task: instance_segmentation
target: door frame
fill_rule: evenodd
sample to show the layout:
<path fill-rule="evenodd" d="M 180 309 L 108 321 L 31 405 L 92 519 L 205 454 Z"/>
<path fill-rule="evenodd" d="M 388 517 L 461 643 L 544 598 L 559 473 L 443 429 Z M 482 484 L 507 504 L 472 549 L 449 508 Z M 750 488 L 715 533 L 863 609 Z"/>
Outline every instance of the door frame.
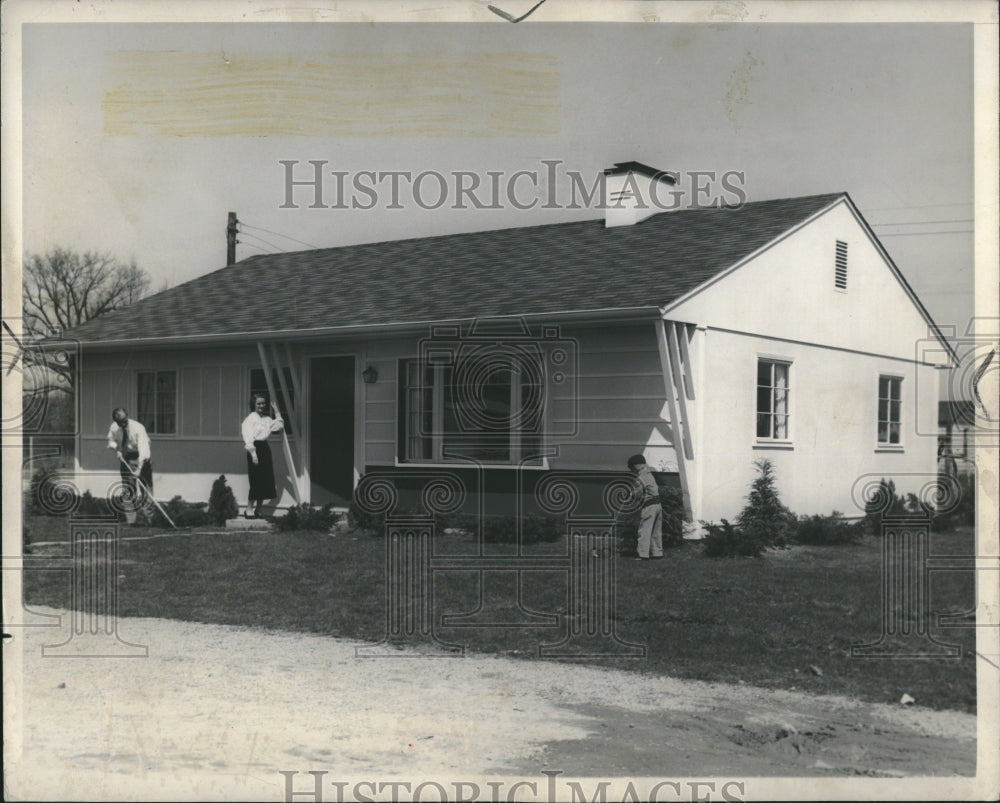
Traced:
<path fill-rule="evenodd" d="M 359 365 L 364 364 L 364 348 L 350 348 L 325 350 L 308 353 L 304 355 L 306 366 L 303 394 L 306 398 L 305 418 L 308 422 L 309 437 L 303 439 L 303 461 L 307 481 L 308 497 L 311 504 L 313 487 L 312 472 L 312 414 L 311 397 L 313 369 L 313 360 L 331 357 L 343 357 L 352 358 L 354 365 L 353 377 L 354 391 L 354 430 L 352 490 L 356 488 L 364 467 L 364 430 L 365 424 L 364 383 L 359 374 Z"/>

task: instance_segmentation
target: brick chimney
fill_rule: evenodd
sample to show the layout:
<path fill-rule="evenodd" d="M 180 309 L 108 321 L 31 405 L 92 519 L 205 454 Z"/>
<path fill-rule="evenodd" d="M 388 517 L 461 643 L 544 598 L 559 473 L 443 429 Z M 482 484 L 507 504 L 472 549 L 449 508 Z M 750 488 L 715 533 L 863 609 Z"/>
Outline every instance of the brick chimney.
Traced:
<path fill-rule="evenodd" d="M 672 196 L 661 184 L 676 185 L 677 177 L 665 171 L 659 170 L 637 162 L 631 161 L 617 164 L 604 171 L 605 179 L 604 185 L 605 227 L 632 225 L 659 212 L 674 208 Z"/>

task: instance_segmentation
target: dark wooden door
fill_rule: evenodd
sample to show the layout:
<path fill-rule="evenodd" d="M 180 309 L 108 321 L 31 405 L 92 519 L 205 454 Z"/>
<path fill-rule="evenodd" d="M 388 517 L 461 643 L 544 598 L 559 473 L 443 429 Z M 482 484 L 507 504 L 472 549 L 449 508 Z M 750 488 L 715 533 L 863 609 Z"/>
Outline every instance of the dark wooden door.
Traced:
<path fill-rule="evenodd" d="M 327 504 L 346 505 L 352 496 L 354 476 L 355 398 L 355 358 L 350 356 L 312 358 L 311 363 L 310 390 L 310 468 L 313 504 Z"/>

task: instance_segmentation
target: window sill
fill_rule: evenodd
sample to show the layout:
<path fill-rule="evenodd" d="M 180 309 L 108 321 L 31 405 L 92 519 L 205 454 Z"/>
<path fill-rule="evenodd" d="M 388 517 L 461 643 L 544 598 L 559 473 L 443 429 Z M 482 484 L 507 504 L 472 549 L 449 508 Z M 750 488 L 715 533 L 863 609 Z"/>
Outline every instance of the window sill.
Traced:
<path fill-rule="evenodd" d="M 901 445 L 879 445 L 874 450 L 875 453 L 905 453 L 905 446 Z"/>
<path fill-rule="evenodd" d="M 752 446 L 753 449 L 770 450 L 794 450 L 794 443 L 790 441 L 773 441 L 757 440 Z"/>
<path fill-rule="evenodd" d="M 515 470 L 519 469 L 534 470 L 548 470 L 549 466 L 547 461 L 537 464 L 486 463 L 480 463 L 472 461 L 452 461 L 448 462 L 440 461 L 402 461 L 396 460 L 392 467 L 399 468 L 439 468 L 452 469 L 469 468 L 473 469 L 482 468 L 491 470 L 498 469 Z"/>

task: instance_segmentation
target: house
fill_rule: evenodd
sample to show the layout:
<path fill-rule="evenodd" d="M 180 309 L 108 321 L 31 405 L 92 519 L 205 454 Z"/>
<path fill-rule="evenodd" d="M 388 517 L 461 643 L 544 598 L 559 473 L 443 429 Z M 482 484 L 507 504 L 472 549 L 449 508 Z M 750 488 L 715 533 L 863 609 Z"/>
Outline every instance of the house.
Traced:
<path fill-rule="evenodd" d="M 641 451 L 655 470 L 680 485 L 692 520 L 717 520 L 740 511 L 758 458 L 772 461 L 784 502 L 798 513 L 859 513 L 851 489 L 860 475 L 892 477 L 901 493 L 936 471 L 938 378 L 951 353 L 929 315 L 846 193 L 748 202 L 736 208 L 691 208 L 636 215 L 609 208 L 607 221 L 592 220 L 256 256 L 162 292 L 65 333 L 81 342 L 80 431 L 77 452 L 79 484 L 98 494 L 115 469 L 104 445 L 112 407 L 121 403 L 146 426 L 153 440 L 156 496 L 203 500 L 220 473 L 243 499 L 248 486 L 239 429 L 251 392 L 267 389 L 285 411 L 289 437 L 274 447 L 282 504 L 345 502 L 364 473 L 386 472 L 413 486 L 443 466 L 458 474 L 486 508 L 509 511 L 551 472 L 568 472 L 582 485 L 624 472 L 627 456 Z M 937 360 L 920 361 L 914 345 L 929 338 L 942 340 Z M 626 171 L 609 172 L 609 187 L 638 174 Z M 642 202 L 616 184 L 621 204 Z"/>
<path fill-rule="evenodd" d="M 968 400 L 939 401 L 939 414 L 938 418 L 939 434 L 938 467 L 941 472 L 954 476 L 975 473 L 975 437 L 977 430 L 977 413 L 974 403 Z"/>

